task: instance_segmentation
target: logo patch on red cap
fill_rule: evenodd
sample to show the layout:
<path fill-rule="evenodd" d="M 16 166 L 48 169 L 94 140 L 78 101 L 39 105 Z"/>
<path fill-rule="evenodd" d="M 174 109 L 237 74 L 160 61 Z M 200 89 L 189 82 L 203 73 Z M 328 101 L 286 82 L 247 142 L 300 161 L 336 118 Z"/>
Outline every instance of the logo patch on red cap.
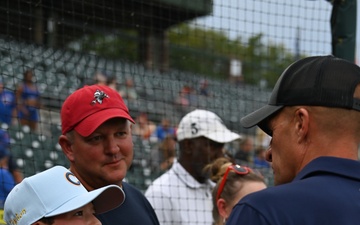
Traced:
<path fill-rule="evenodd" d="M 91 103 L 91 105 L 93 105 L 97 103 L 102 104 L 104 98 L 110 98 L 106 93 L 97 89 L 94 94 L 94 99 Z"/>

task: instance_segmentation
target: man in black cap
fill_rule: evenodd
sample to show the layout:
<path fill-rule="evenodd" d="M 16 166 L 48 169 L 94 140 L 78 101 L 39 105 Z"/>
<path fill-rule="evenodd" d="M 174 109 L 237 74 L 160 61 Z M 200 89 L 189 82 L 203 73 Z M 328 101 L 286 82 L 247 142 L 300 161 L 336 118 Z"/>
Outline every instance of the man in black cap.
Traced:
<path fill-rule="evenodd" d="M 227 225 L 243 224 L 304 225 L 326 224 L 330 225 L 359 224 L 360 206 L 360 163 L 358 159 L 358 150 L 360 139 L 360 68 L 354 64 L 342 59 L 331 56 L 318 56 L 301 59 L 289 66 L 283 73 L 277 82 L 267 105 L 241 119 L 242 125 L 247 128 L 257 125 L 273 138 L 267 151 L 267 160 L 273 164 L 275 186 L 247 196 L 240 201 L 233 209 Z"/>

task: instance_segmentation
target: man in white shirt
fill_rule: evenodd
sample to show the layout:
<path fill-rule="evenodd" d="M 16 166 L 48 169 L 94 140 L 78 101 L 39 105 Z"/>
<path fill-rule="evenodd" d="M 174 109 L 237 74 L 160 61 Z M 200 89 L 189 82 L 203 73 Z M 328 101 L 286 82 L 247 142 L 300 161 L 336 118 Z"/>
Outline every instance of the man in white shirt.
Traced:
<path fill-rule="evenodd" d="M 161 225 L 208 225 L 212 224 L 212 199 L 211 192 L 214 185 L 203 171 L 204 166 L 216 159 L 224 155 L 224 144 L 240 138 L 239 135 L 227 129 L 220 118 L 212 112 L 198 109 L 189 113 L 183 117 L 179 124 L 177 132 L 177 139 L 179 146 L 179 152 L 178 161 L 174 163 L 171 169 L 155 180 L 149 187 L 145 193 L 145 195 L 152 205 Z"/>

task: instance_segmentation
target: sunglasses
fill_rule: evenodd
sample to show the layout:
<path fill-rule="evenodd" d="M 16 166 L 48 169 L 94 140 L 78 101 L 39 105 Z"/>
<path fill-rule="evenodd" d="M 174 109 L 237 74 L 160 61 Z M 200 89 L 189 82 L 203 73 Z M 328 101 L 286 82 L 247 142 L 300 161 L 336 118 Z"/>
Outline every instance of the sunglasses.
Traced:
<path fill-rule="evenodd" d="M 216 202 L 219 199 L 221 194 L 223 190 L 227 179 L 228 173 L 232 170 L 237 174 L 241 175 L 245 175 L 251 172 L 251 169 L 247 167 L 233 164 L 233 165 L 228 166 L 228 167 L 225 172 L 221 182 L 219 186 L 219 188 L 216 197 Z"/>

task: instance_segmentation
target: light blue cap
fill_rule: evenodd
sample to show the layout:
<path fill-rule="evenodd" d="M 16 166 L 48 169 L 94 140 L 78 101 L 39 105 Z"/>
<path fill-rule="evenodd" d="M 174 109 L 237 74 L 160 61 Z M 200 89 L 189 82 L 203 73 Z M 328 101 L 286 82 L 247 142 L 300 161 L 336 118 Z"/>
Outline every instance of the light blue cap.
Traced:
<path fill-rule="evenodd" d="M 49 217 L 58 215 L 72 211 L 92 202 L 94 206 L 96 214 L 104 213 L 121 205 L 125 199 L 125 194 L 119 186 L 115 185 L 110 185 L 88 192 L 76 177 L 68 170 L 61 166 L 56 166 L 45 171 L 24 179 L 21 183 L 15 186 L 9 194 L 5 202 L 4 211 L 4 218 L 7 224 L 28 225 L 33 223 L 44 217 Z"/>

